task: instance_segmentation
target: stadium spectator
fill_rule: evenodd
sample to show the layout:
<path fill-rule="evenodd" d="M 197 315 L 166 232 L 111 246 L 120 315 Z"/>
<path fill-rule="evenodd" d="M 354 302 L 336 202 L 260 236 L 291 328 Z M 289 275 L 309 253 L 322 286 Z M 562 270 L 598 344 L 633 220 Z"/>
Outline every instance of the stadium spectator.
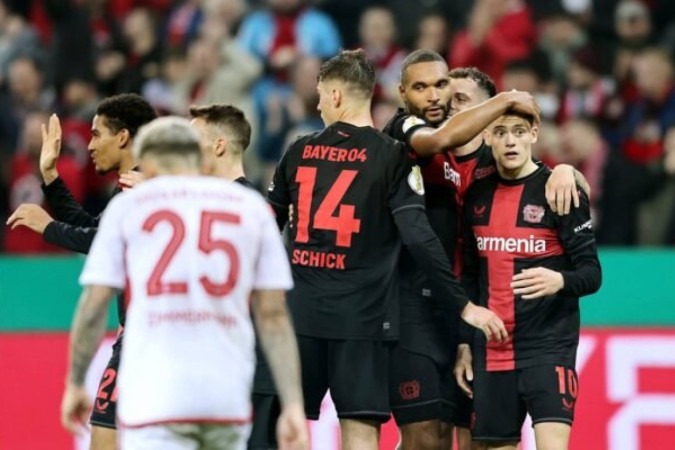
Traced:
<path fill-rule="evenodd" d="M 575 16 L 565 13 L 558 13 L 544 19 L 541 36 L 539 42 L 540 49 L 544 51 L 548 58 L 552 73 L 553 78 L 559 85 L 564 86 L 568 67 L 574 53 L 581 48 L 587 43 L 588 39 L 584 30 Z"/>
<path fill-rule="evenodd" d="M 592 217 L 598 219 L 598 205 L 602 198 L 602 189 L 604 172 L 609 150 L 608 146 L 603 139 L 597 126 L 589 120 L 581 118 L 577 118 L 568 121 L 560 129 L 560 151 L 558 155 L 558 162 L 572 165 L 584 175 L 591 189 L 590 205 Z M 596 226 L 601 227 L 601 223 L 595 219 Z"/>
<path fill-rule="evenodd" d="M 35 58 L 43 56 L 42 51 L 37 33 L 29 23 L 21 16 L 12 11 L 5 1 L 0 1 L 0 86 L 7 80 L 10 62 L 20 56 L 29 56 Z"/>
<path fill-rule="evenodd" d="M 398 81 L 403 59 L 407 56 L 405 52 L 396 42 L 396 25 L 391 10 L 383 6 L 375 6 L 365 10 L 360 18 L 359 25 L 360 48 L 364 49 L 366 53 L 375 66 L 376 70 L 376 84 L 373 100 L 375 104 L 381 101 L 398 101 Z"/>
<path fill-rule="evenodd" d="M 615 12 L 615 32 L 618 39 L 615 43 L 613 51 L 613 74 L 620 89 L 621 95 L 625 101 L 632 102 L 637 94 L 637 89 L 633 82 L 632 75 L 632 67 L 634 59 L 638 53 L 650 45 L 653 40 L 653 29 L 650 11 L 643 2 L 636 0 L 624 0 L 617 4 Z"/>
<path fill-rule="evenodd" d="M 140 8 L 134 8 L 125 18 L 123 25 L 123 33 L 127 43 L 127 50 L 124 68 L 120 72 L 117 78 L 116 92 L 140 93 L 144 83 L 159 73 L 159 66 L 162 56 L 155 13 L 148 9 Z"/>
<path fill-rule="evenodd" d="M 510 63 L 505 67 L 501 81 L 501 85 L 505 91 L 515 89 L 521 91 L 530 92 L 535 98 L 541 110 L 541 117 L 545 120 L 550 120 L 554 118 L 558 112 L 560 100 L 557 90 L 557 85 L 548 81 L 550 77 L 546 59 L 538 55 L 540 58 L 532 57 L 528 59 L 514 61 Z"/>
<path fill-rule="evenodd" d="M 447 55 L 449 50 L 450 38 L 450 29 L 446 18 L 441 13 L 432 13 L 422 18 L 418 25 L 417 36 L 415 42 L 415 49 L 425 49 L 434 51 L 442 55 Z"/>
<path fill-rule="evenodd" d="M 279 150 L 276 145 L 280 136 L 273 131 L 279 132 L 279 127 L 270 127 L 270 108 L 274 109 L 278 103 L 286 102 L 292 90 L 289 82 L 292 68 L 301 57 L 329 58 L 338 52 L 341 44 L 341 39 L 331 18 L 310 6 L 306 0 L 266 0 L 267 7 L 252 13 L 244 19 L 239 31 L 238 38 L 239 43 L 244 50 L 258 58 L 265 68 L 265 74 L 255 85 L 251 93 L 255 104 L 256 116 L 247 115 L 259 123 L 259 141 L 256 147 L 261 160 L 268 171 L 276 164 L 279 154 Z"/>
<path fill-rule="evenodd" d="M 55 97 L 53 89 L 45 82 L 43 69 L 38 66 L 38 62 L 33 58 L 21 56 L 10 63 L 8 77 L 8 92 L 0 95 L 0 146 L 5 153 L 11 153 L 17 148 L 23 122 L 29 113 L 33 111 L 48 111 L 53 110 Z"/>
<path fill-rule="evenodd" d="M 529 55 L 536 43 L 536 30 L 528 7 L 524 0 L 476 0 L 469 17 L 467 28 L 459 31 L 454 40 L 449 57 L 450 67 L 465 66 L 473 66 L 478 67 L 494 79 L 501 80 L 502 74 L 506 65 L 512 61 L 525 58 Z"/>
<path fill-rule="evenodd" d="M 566 89 L 563 94 L 559 111 L 556 120 L 561 123 L 574 118 L 585 118 L 597 120 L 603 119 L 607 113 L 608 105 L 614 93 L 614 84 L 612 80 L 603 76 L 599 63 L 600 56 L 591 47 L 586 47 L 576 52 L 567 67 L 566 80 Z"/>
<path fill-rule="evenodd" d="M 169 48 L 186 47 L 191 41 L 197 37 L 201 24 L 204 19 L 203 0 L 188 0 L 183 2 L 177 3 L 177 5 L 169 14 L 167 18 L 165 40 L 166 44 Z"/>

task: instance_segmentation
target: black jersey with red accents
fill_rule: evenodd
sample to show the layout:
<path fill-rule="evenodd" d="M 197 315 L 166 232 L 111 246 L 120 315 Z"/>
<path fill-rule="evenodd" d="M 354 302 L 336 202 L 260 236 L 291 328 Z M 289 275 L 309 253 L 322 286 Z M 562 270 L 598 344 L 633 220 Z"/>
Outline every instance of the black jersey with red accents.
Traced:
<path fill-rule="evenodd" d="M 528 176 L 514 181 L 501 180 L 497 175 L 475 182 L 467 194 L 464 207 L 464 264 L 463 281 L 470 298 L 478 298 L 479 304 L 492 310 L 503 320 L 511 338 L 507 343 L 486 343 L 483 334 L 473 333 L 474 364 L 490 371 L 509 370 L 547 363 L 574 365 L 579 337 L 580 320 L 579 297 L 595 292 L 600 286 L 601 272 L 594 235 L 591 224 L 588 197 L 580 190 L 581 205 L 563 217 L 551 212 L 545 197 L 545 185 L 551 173 L 544 165 Z M 511 287 L 512 277 L 523 269 L 542 267 L 563 273 L 564 288 L 556 294 L 533 300 L 524 300 L 519 296 L 515 296 Z"/>
<path fill-rule="evenodd" d="M 462 222 L 461 215 L 465 196 L 472 184 L 476 181 L 490 176 L 494 174 L 496 169 L 491 147 L 483 141 L 480 146 L 474 151 L 466 155 L 458 156 L 451 154 L 449 158 L 451 166 L 452 180 L 455 185 L 456 193 L 456 200 L 458 221 L 460 230 Z M 462 235 L 461 231 L 457 235 L 457 240 L 455 246 L 455 263 L 453 267 L 456 276 L 461 276 L 462 268 Z"/>
<path fill-rule="evenodd" d="M 335 339 L 379 339 L 398 332 L 387 316 L 391 311 L 389 302 L 398 300 L 399 288 L 396 272 L 401 242 L 393 216 L 403 210 L 410 208 L 424 209 L 423 186 L 419 169 L 414 169 L 407 156 L 404 146 L 371 127 L 358 127 L 338 122 L 317 133 L 302 137 L 292 144 L 278 165 L 268 197 L 275 210 L 281 226 L 286 220 L 282 215 L 293 205 L 290 252 L 295 287 L 288 295 L 296 332 L 302 335 Z"/>
<path fill-rule="evenodd" d="M 488 177 L 496 172 L 495 163 L 491 147 L 484 142 L 482 142 L 479 148 L 467 155 L 457 156 L 451 154 L 449 158 L 452 172 L 452 179 L 456 188 L 458 206 L 462 209 L 464 198 L 468 190 L 475 181 Z"/>
<path fill-rule="evenodd" d="M 417 156 L 410 143 L 411 136 L 421 128 L 433 127 L 422 119 L 408 113 L 403 109 L 399 109 L 383 130 L 384 133 L 405 144 L 410 158 L 420 168 L 424 185 L 427 214 L 432 228 L 439 238 L 451 263 L 453 262 L 455 242 L 458 231 L 457 214 L 457 208 L 455 202 L 455 187 L 452 179 L 451 162 L 449 153 L 436 154 L 432 157 L 424 158 Z M 415 267 L 412 258 L 407 258 L 402 258 L 404 276 L 409 280 L 423 278 L 423 272 Z"/>
<path fill-rule="evenodd" d="M 457 315 L 447 311 L 447 300 L 434 296 L 424 269 L 417 264 L 407 250 L 403 247 L 399 269 L 403 293 L 401 300 L 401 345 L 409 350 L 429 355 L 440 361 L 444 361 L 450 353 L 446 350 L 453 346 L 452 342 L 457 328 Z M 412 135 L 421 128 L 434 127 L 420 118 L 411 114 L 400 108 L 384 129 L 384 133 L 405 144 L 410 159 L 420 167 L 424 182 L 426 213 L 433 231 L 438 237 L 451 264 L 456 264 L 454 257 L 456 253 L 455 247 L 458 240 L 458 209 L 449 153 L 436 154 L 432 157 L 424 158 L 417 156 L 410 143 Z"/>

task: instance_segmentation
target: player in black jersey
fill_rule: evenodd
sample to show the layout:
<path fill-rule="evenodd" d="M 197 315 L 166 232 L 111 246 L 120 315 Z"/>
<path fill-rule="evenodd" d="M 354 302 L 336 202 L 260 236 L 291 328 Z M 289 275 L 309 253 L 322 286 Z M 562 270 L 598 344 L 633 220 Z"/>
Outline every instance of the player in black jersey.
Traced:
<path fill-rule="evenodd" d="M 40 168 L 44 183 L 42 187 L 46 200 L 55 216 L 56 221 L 37 205 L 21 205 L 8 221 L 13 226 L 24 225 L 42 234 L 45 241 L 76 252 L 87 253 L 93 241 L 101 216 L 91 216 L 76 202 L 65 184 L 59 177 L 56 164 L 61 148 L 61 129 L 58 117 L 52 114 L 47 128 L 43 126 L 43 141 L 40 159 Z M 156 112 L 146 100 L 136 94 L 122 94 L 105 99 L 98 105 L 91 129 L 92 136 L 88 147 L 97 171 L 102 174 L 115 171 L 122 176 L 131 172 L 135 165 L 132 153 L 133 140 L 139 128 L 157 117 Z M 113 348 L 113 353 L 103 375 L 91 416 L 92 433 L 91 448 L 97 450 L 113 450 L 117 448 L 115 419 L 116 411 L 116 380 L 121 348 L 126 305 L 123 296 L 118 296 L 118 313 L 120 332 Z M 120 193 L 123 187 L 121 181 L 112 194 Z"/>
<path fill-rule="evenodd" d="M 492 149 L 483 141 L 483 135 L 479 134 L 469 142 L 461 146 L 453 148 L 449 156 L 453 183 L 455 184 L 457 195 L 456 203 L 461 211 L 466 193 L 473 183 L 494 174 L 496 170 Z M 456 114 L 473 107 L 496 95 L 496 86 L 489 76 L 473 67 L 451 69 L 449 73 L 451 102 L 450 115 Z M 590 193 L 590 189 L 583 175 L 567 164 L 559 164 L 553 171 L 547 182 L 544 190 L 548 203 L 552 210 L 564 214 L 569 214 L 572 205 L 579 208 L 579 198 L 576 185 L 580 184 L 585 192 Z M 471 389 L 467 381 L 473 378 L 471 349 L 468 341 L 458 345 L 455 367 L 456 378 L 464 391 L 471 395 Z M 467 449 L 471 439 L 467 424 L 471 409 L 464 403 L 460 401 L 461 410 L 457 412 L 462 418 L 457 434 Z M 455 273 L 459 275 L 462 267 L 461 240 L 457 244 L 455 266 Z"/>
<path fill-rule="evenodd" d="M 400 267 L 402 291 L 401 339 L 392 352 L 390 393 L 393 413 L 401 432 L 401 449 L 432 449 L 451 446 L 452 424 L 468 425 L 468 416 L 464 422 L 457 414 L 457 401 L 467 402 L 462 394 L 458 395 L 449 387 L 455 383 L 452 374 L 457 324 L 456 315 L 448 313 L 446 299 L 437 297 L 426 276 L 424 267 L 416 264 L 404 250 L 401 256 Z M 454 203 L 455 193 L 449 156 L 449 149 L 471 140 L 491 122 L 511 107 L 536 114 L 538 110 L 530 94 L 521 92 L 504 93 L 456 116 L 447 121 L 450 96 L 447 64 L 441 56 L 430 50 L 419 50 L 410 54 L 403 63 L 400 92 L 406 108 L 399 110 L 384 129 L 385 133 L 406 144 L 409 154 L 420 166 L 424 181 L 427 214 L 430 224 L 442 243 L 448 257 L 452 260 L 458 233 L 457 207 Z M 443 437 L 447 442 L 440 444 Z"/>
<path fill-rule="evenodd" d="M 253 185 L 245 178 L 243 166 L 243 154 L 250 142 L 251 127 L 243 112 L 232 105 L 215 104 L 207 106 L 194 106 L 190 108 L 191 124 L 199 133 L 201 145 L 205 155 L 205 171 L 209 174 L 231 180 L 253 189 Z M 252 429 L 247 446 L 248 450 L 272 450 L 278 447 L 276 435 L 277 420 L 281 410 L 280 402 L 270 370 L 258 341 L 256 341 L 256 354 L 257 362 L 252 393 L 253 415 Z"/>
<path fill-rule="evenodd" d="M 282 159 L 270 187 L 269 200 L 275 210 L 280 228 L 287 222 L 289 206 L 294 210 L 290 252 L 295 286 L 288 296 L 301 354 L 306 411 L 308 418 L 318 420 L 321 401 L 329 388 L 341 422 L 342 449 L 377 449 L 379 425 L 389 419 L 388 382 L 388 340 L 397 337 L 397 314 L 392 315 L 399 293 L 396 271 L 401 241 L 420 265 L 426 267 L 430 281 L 437 294 L 461 313 L 464 320 L 500 340 L 504 337 L 499 326 L 484 310 L 477 310 L 457 287 L 446 256 L 424 213 L 422 179 L 418 170 L 411 165 L 403 145 L 374 129 L 370 109 L 375 78 L 374 69 L 363 51 L 345 51 L 323 65 L 318 79 L 319 107 L 327 129 L 295 140 Z"/>
<path fill-rule="evenodd" d="M 487 343 L 478 335 L 473 336 L 474 398 L 474 415 L 473 437 L 487 449 L 516 449 L 526 412 L 532 416 L 537 445 L 541 449 L 567 449 L 578 388 L 575 364 L 580 324 L 579 297 L 598 291 L 601 280 L 601 271 L 590 216 L 588 197 L 580 190 L 580 206 L 567 215 L 558 215 L 548 206 L 543 189 L 551 171 L 531 159 L 531 147 L 537 140 L 537 126 L 533 117 L 510 112 L 492 124 L 485 133 L 486 143 L 492 146 L 498 173 L 475 183 L 467 194 L 464 210 L 464 281 L 469 292 L 479 296 L 481 304 L 498 313 L 507 325 L 512 339 L 502 344 Z"/>

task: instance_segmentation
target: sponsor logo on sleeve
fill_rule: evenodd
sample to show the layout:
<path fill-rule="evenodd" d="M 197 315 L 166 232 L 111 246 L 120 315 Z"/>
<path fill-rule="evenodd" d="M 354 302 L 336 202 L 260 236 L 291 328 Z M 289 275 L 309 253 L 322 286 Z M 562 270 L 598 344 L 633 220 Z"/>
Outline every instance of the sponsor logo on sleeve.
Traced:
<path fill-rule="evenodd" d="M 526 205 L 523 210 L 523 221 L 530 223 L 541 223 L 543 218 L 545 214 L 545 210 L 543 206 L 535 205 Z"/>
<path fill-rule="evenodd" d="M 406 133 L 412 128 L 415 126 L 421 125 L 425 125 L 426 123 L 424 120 L 418 117 L 410 115 L 403 122 L 402 126 L 402 130 L 405 134 Z"/>
<path fill-rule="evenodd" d="M 409 185 L 414 192 L 419 195 L 424 195 L 425 192 L 423 180 L 419 166 L 415 165 L 408 176 L 407 179 Z"/>
<path fill-rule="evenodd" d="M 592 230 L 592 220 L 588 220 L 588 221 L 574 228 L 574 233 L 578 233 L 583 230 L 586 229 Z"/>

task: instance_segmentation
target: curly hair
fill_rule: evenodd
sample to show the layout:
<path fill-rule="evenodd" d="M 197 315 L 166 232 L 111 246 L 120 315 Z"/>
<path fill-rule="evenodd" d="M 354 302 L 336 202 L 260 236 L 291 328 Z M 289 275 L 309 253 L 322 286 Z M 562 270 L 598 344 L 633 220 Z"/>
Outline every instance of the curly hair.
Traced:
<path fill-rule="evenodd" d="M 142 97 L 136 94 L 130 94 L 126 93 L 109 97 L 100 102 L 95 113 L 103 118 L 104 123 L 114 134 L 124 129 L 128 130 L 131 137 L 135 137 L 141 127 L 158 117 L 157 113 L 153 107 Z"/>

